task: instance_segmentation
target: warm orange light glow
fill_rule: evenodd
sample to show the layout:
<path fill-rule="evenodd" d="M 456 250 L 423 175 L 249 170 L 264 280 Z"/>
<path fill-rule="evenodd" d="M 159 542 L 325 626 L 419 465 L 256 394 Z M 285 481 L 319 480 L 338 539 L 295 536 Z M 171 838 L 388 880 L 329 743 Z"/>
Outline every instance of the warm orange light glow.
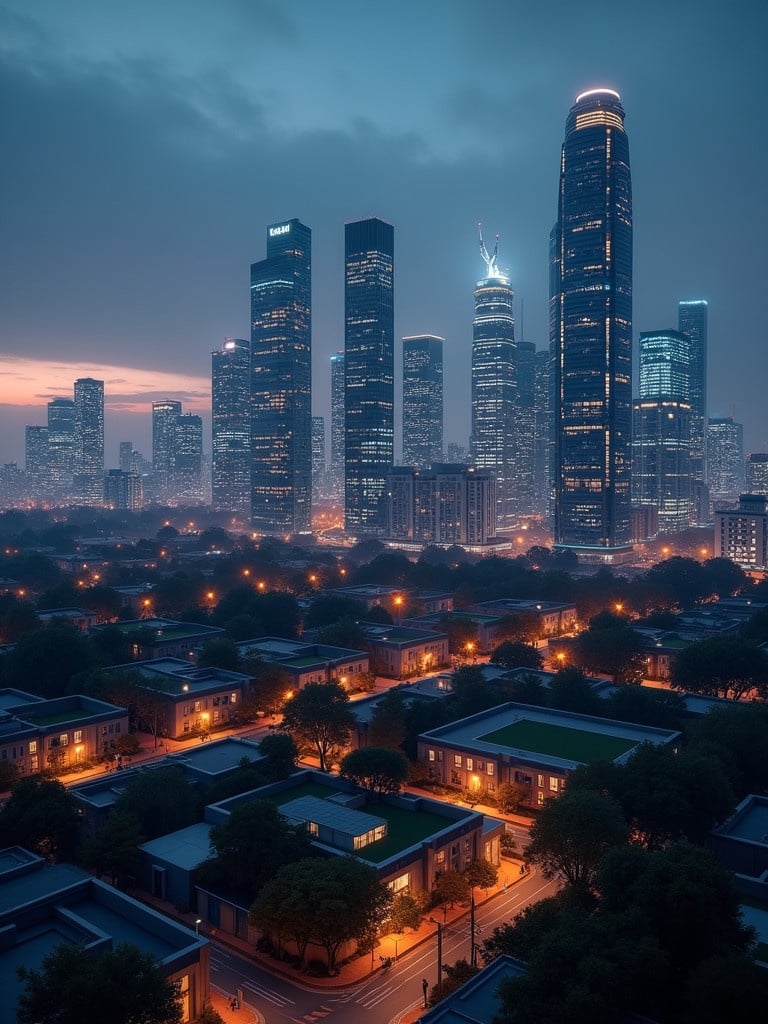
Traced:
<path fill-rule="evenodd" d="M 616 612 L 620 613 L 624 610 L 624 606 L 622 602 L 616 602 L 615 607 Z"/>
<path fill-rule="evenodd" d="M 250 575 L 250 569 L 247 569 L 247 568 L 243 570 L 243 576 L 245 577 L 249 577 Z"/>
<path fill-rule="evenodd" d="M 146 598 L 143 602 L 144 607 L 149 607 L 151 603 L 150 599 Z"/>
<path fill-rule="evenodd" d="M 398 606 L 402 605 L 403 601 L 402 597 L 398 595 L 394 599 L 394 603 Z"/>
<path fill-rule="evenodd" d="M 471 782 L 472 788 L 476 790 L 480 788 L 480 779 L 478 775 L 474 774 L 471 777 Z"/>
<path fill-rule="evenodd" d="M 261 591 L 265 590 L 266 584 L 262 581 L 261 580 L 258 584 L 258 589 Z"/>
<path fill-rule="evenodd" d="M 562 652 L 558 652 L 556 655 L 556 660 L 563 662 L 565 659 L 565 654 Z"/>

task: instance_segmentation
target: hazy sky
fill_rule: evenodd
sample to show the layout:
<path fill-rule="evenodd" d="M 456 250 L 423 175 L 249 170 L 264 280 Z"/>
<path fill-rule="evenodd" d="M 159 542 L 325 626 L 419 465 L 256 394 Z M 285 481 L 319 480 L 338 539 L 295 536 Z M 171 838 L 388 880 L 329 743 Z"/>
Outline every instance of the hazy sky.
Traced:
<path fill-rule="evenodd" d="M 23 459 L 23 424 L 45 422 L 45 403 L 54 395 L 68 395 L 78 375 L 106 379 L 107 466 L 116 466 L 118 440 L 129 439 L 150 455 L 150 403 L 155 397 L 178 397 L 191 412 L 209 408 L 210 352 L 226 336 L 249 337 L 249 264 L 265 255 L 265 224 L 296 215 L 313 229 L 314 412 L 329 410 L 329 356 L 343 345 L 343 222 L 377 214 L 395 225 L 396 366 L 399 380 L 402 336 L 424 332 L 445 336 L 446 438 L 466 443 L 469 426 L 469 376 L 473 285 L 482 273 L 475 224 L 501 236 L 500 265 L 508 270 L 524 311 L 523 336 L 541 348 L 547 344 L 548 237 L 555 215 L 559 156 L 565 119 L 576 93 L 599 84 L 622 94 L 632 161 L 635 236 L 634 333 L 677 325 L 678 298 L 706 298 L 710 304 L 710 415 L 733 414 L 745 424 L 746 450 L 768 450 L 765 249 L 768 227 L 766 132 L 768 5 L 760 0 L 671 0 L 627 3 L 495 0 L 294 0 L 283 5 L 266 0 L 0 0 L 0 240 L 0 462 Z"/>

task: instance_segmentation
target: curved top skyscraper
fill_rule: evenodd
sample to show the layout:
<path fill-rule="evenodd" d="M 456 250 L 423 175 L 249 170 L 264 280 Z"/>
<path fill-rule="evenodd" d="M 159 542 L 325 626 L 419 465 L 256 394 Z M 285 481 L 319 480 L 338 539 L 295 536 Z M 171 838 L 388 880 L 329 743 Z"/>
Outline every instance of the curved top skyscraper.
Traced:
<path fill-rule="evenodd" d="M 568 115 L 560 165 L 558 219 L 551 236 L 550 287 L 550 328 L 555 364 L 555 498 L 554 531 L 556 544 L 602 561 L 612 561 L 630 549 L 631 371 L 632 291 L 632 210 L 629 148 L 619 94 L 609 89 L 592 89 L 578 96 Z"/>

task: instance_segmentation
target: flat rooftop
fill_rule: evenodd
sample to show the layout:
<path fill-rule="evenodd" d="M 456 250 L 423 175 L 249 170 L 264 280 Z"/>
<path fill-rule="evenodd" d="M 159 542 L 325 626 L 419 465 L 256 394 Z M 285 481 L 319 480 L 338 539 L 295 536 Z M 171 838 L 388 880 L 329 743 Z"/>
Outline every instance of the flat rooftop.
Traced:
<path fill-rule="evenodd" d="M 667 745 L 680 736 L 678 732 L 514 703 L 509 703 L 425 733 L 419 738 L 424 742 L 446 743 L 453 748 L 498 756 L 508 754 L 524 761 L 541 762 L 569 771 L 581 764 L 597 760 L 625 761 L 635 747 L 644 742 Z"/>
<path fill-rule="evenodd" d="M 212 855 L 210 836 L 212 825 L 204 822 L 195 824 L 142 844 L 139 848 L 153 858 L 166 861 L 184 870 L 191 871 Z"/>
<path fill-rule="evenodd" d="M 19 690 L 11 689 L 4 689 L 0 691 L 0 711 L 10 708 L 37 702 L 41 702 L 45 699 Z"/>
<path fill-rule="evenodd" d="M 750 796 L 744 800 L 731 820 L 718 832 L 733 838 L 740 839 L 759 844 L 768 844 L 768 799 L 757 796 Z"/>
<path fill-rule="evenodd" d="M 155 642 L 172 641 L 196 637 L 207 634 L 219 634 L 224 631 L 220 628 L 201 624 L 185 623 L 169 620 L 147 619 L 140 619 L 114 623 L 124 635 L 130 636 L 147 630 L 153 634 Z"/>

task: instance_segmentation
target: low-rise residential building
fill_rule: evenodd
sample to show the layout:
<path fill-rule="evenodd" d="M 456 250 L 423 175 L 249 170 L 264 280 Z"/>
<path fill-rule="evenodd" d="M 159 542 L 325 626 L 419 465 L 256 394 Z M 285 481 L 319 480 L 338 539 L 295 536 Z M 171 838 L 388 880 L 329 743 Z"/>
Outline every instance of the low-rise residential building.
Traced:
<path fill-rule="evenodd" d="M 449 643 L 448 633 L 437 629 L 421 628 L 408 625 L 361 622 L 369 652 L 371 670 L 377 675 L 398 679 L 422 675 L 450 664 Z"/>
<path fill-rule="evenodd" d="M 404 620 L 404 625 L 416 629 L 442 631 L 448 636 L 453 628 L 462 630 L 462 635 L 472 633 L 473 654 L 488 654 L 502 640 L 506 626 L 504 622 L 505 614 L 465 610 L 455 611 L 412 617 Z"/>
<path fill-rule="evenodd" d="M 65 620 L 83 633 L 87 633 L 98 621 L 97 613 L 92 610 L 73 607 L 62 607 L 64 608 L 42 609 L 37 611 L 37 616 L 42 624 L 46 625 L 55 620 Z"/>
<path fill-rule="evenodd" d="M 111 752 L 118 737 L 129 732 L 127 709 L 88 696 L 76 695 L 47 700 L 22 694 L 23 700 L 14 702 L 12 697 L 20 691 L 1 691 L 6 696 L 0 707 L 0 760 L 16 765 L 19 774 L 30 774 L 45 770 L 61 773 L 96 760 Z"/>
<path fill-rule="evenodd" d="M 577 766 L 594 761 L 612 761 L 623 764 L 641 743 L 676 744 L 681 736 L 679 732 L 613 721 L 597 717 L 514 703 L 508 703 L 423 734 L 418 738 L 418 761 L 426 766 L 430 777 L 441 784 L 458 789 L 476 789 L 495 793 L 501 783 L 514 783 L 525 787 L 524 804 L 533 807 L 542 806 L 546 799 L 556 797 L 563 791 L 568 776 Z"/>
<path fill-rule="evenodd" d="M 569 602 L 563 603 L 532 599 L 502 598 L 473 605 L 467 610 L 485 614 L 490 614 L 505 618 L 517 616 L 527 619 L 536 624 L 539 638 L 561 635 L 572 632 L 578 625 L 576 605 Z"/>
<path fill-rule="evenodd" d="M 13 1021 L 23 985 L 17 974 L 18 966 L 39 970 L 45 957 L 63 942 L 82 944 L 84 956 L 97 950 L 114 949 L 118 944 L 129 943 L 156 957 L 166 978 L 178 986 L 183 1022 L 197 1020 L 210 996 L 209 942 L 193 932 L 69 864 L 48 865 L 39 857 L 20 847 L 0 849 L 0 1020 Z M 109 1007 L 102 1007 L 103 1020 L 109 1020 Z"/>
<path fill-rule="evenodd" d="M 709 842 L 711 848 L 722 864 L 734 873 L 737 886 L 742 892 L 763 898 L 768 877 L 768 796 L 751 794 L 741 801 L 730 818 L 721 826 L 712 831 Z"/>
<path fill-rule="evenodd" d="M 229 723 L 236 717 L 241 705 L 250 692 L 252 680 L 249 675 L 213 667 L 197 668 L 180 658 L 163 657 L 112 667 L 111 672 L 134 672 L 142 678 L 142 687 L 156 695 L 158 703 L 150 709 L 153 720 L 149 727 L 155 734 L 173 739 L 182 739 L 192 733 L 207 733 Z M 139 714 L 141 722 L 148 713 L 140 709 Z"/>
<path fill-rule="evenodd" d="M 183 658 L 188 661 L 194 661 L 198 649 L 205 644 L 224 635 L 224 629 L 200 624 L 180 622 L 168 619 L 147 617 L 134 620 L 119 621 L 114 624 L 132 644 L 132 656 L 136 661 L 163 658 Z"/>
<path fill-rule="evenodd" d="M 369 672 L 369 656 L 367 652 L 343 648 L 321 643 L 305 643 L 277 637 L 266 637 L 237 644 L 240 656 L 244 657 L 250 652 L 256 652 L 265 660 L 279 665 L 291 678 L 290 688 L 294 693 L 308 683 L 324 683 L 336 680 L 347 689 L 356 689 L 356 677 Z"/>
<path fill-rule="evenodd" d="M 727 557 L 745 570 L 768 570 L 768 522 L 767 499 L 763 494 L 742 494 L 739 499 L 738 509 L 726 508 L 716 508 L 715 513 L 715 524 L 714 537 L 715 557 Z"/>

